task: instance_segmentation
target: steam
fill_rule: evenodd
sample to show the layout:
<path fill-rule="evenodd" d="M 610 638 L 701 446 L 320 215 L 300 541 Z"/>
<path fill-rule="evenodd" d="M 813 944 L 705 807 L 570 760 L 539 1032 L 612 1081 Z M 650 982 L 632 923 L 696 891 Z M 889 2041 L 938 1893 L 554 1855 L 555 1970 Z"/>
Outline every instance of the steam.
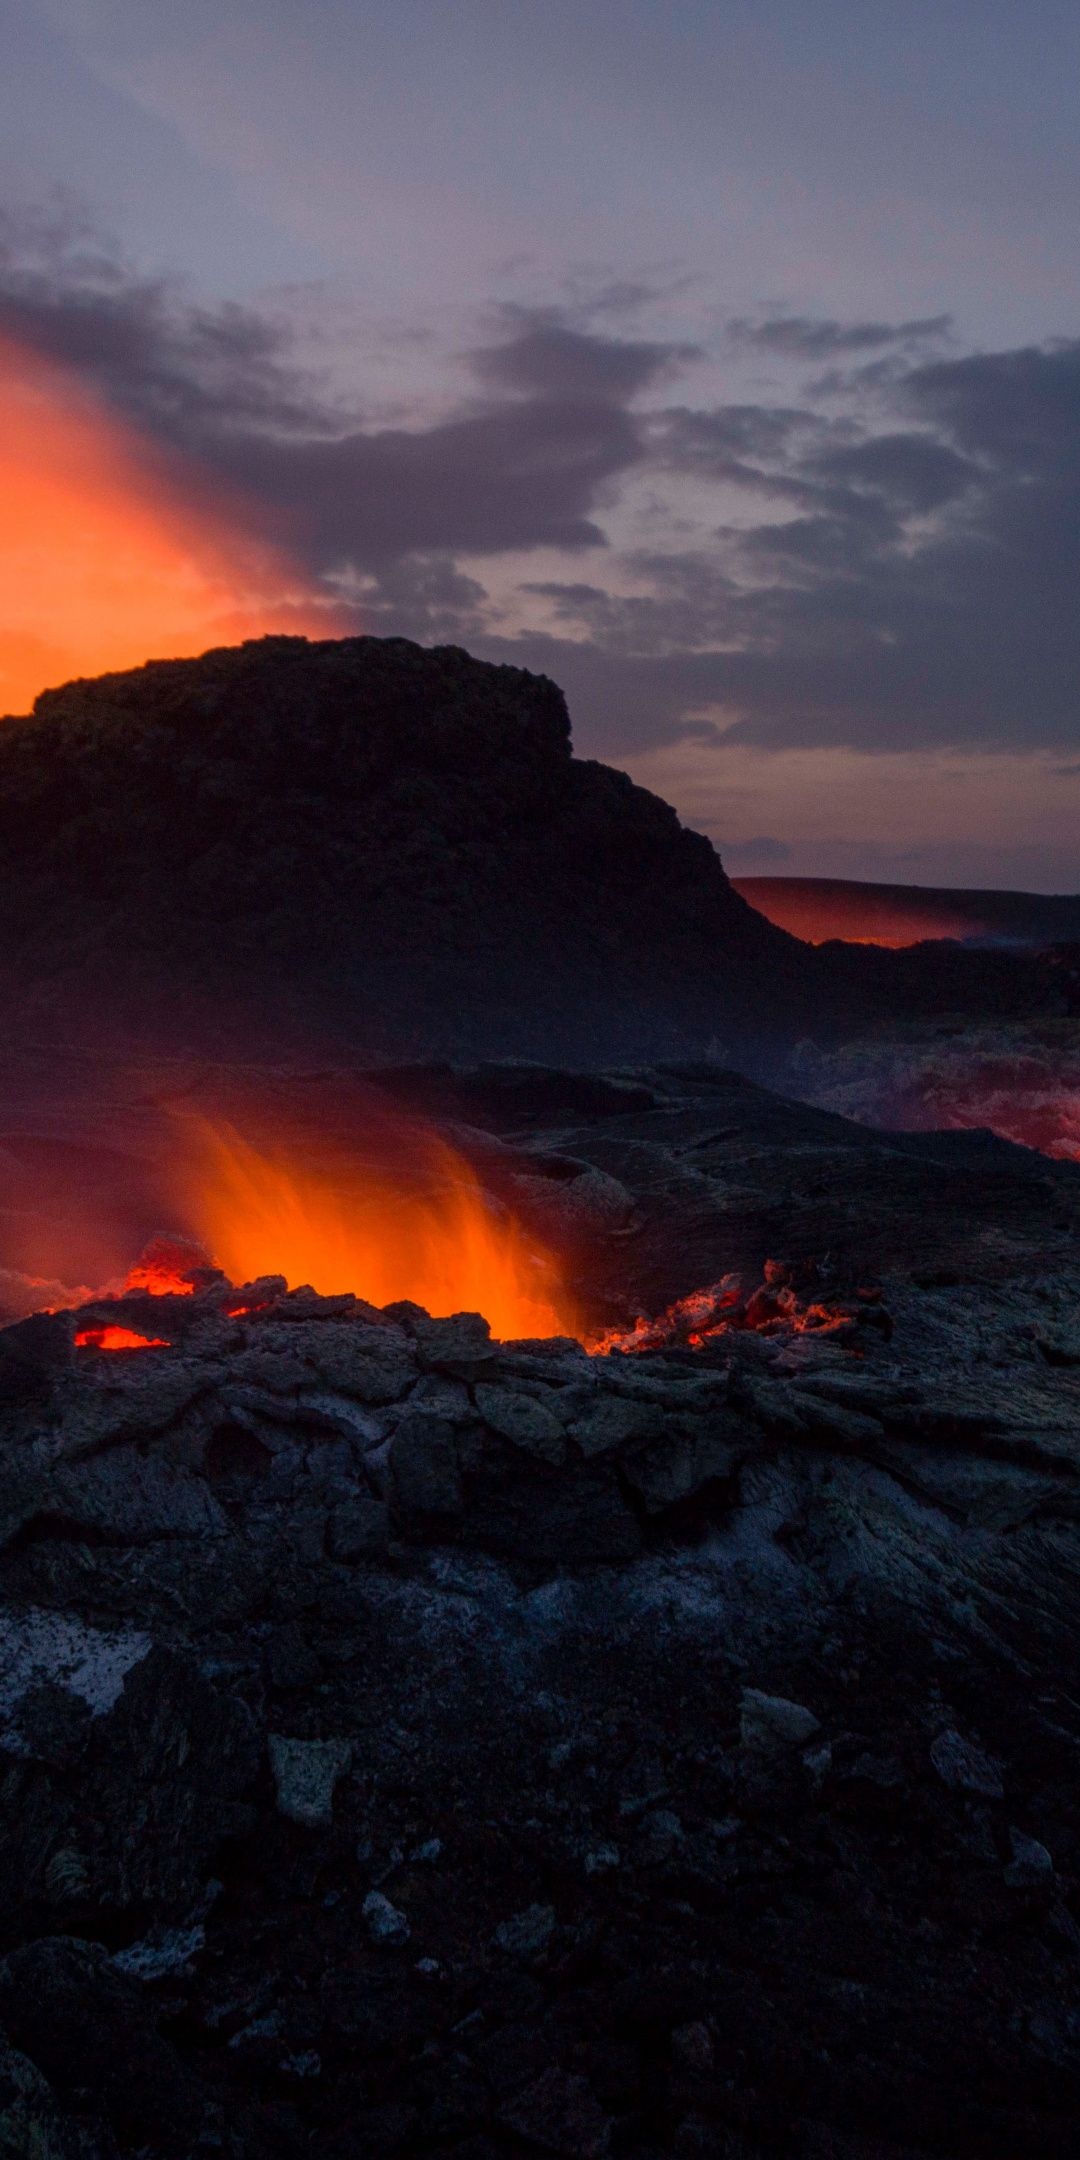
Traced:
<path fill-rule="evenodd" d="M 270 631 L 332 636 L 349 626 L 284 552 L 258 535 L 256 513 L 239 497 L 213 503 L 128 424 L 92 397 L 74 376 L 5 338 L 0 338 L 0 498 L 0 714 L 25 711 L 44 687 L 81 676 L 140 665 L 150 656 L 182 657 Z"/>

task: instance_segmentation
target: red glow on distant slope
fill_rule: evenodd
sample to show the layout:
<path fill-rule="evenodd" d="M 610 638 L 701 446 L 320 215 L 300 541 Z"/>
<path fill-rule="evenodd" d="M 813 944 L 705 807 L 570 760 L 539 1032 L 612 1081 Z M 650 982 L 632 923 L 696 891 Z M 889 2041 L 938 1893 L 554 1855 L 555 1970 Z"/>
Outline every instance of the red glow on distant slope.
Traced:
<path fill-rule="evenodd" d="M 271 631 L 330 636 L 347 626 L 320 602 L 309 576 L 258 533 L 255 513 L 237 497 L 227 506 L 203 502 L 132 424 L 113 414 L 69 372 L 48 363 L 8 338 L 0 342 L 0 714 L 26 711 L 44 686 L 136 665 L 153 656 L 181 657 Z"/>
<path fill-rule="evenodd" d="M 836 880 L 735 878 L 731 884 L 749 904 L 777 926 L 808 943 L 819 944 L 832 940 L 900 949 L 927 940 L 972 938 L 979 935 L 982 925 L 958 908 L 954 914 L 938 900 L 930 902 L 914 890 L 909 898 L 889 887 L 877 894 L 873 888 Z"/>

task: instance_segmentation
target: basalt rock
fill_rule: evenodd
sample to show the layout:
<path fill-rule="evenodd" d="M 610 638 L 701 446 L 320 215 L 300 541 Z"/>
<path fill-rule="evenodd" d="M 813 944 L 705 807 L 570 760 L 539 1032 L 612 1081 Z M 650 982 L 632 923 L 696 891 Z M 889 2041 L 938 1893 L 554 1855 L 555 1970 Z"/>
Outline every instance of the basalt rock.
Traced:
<path fill-rule="evenodd" d="M 1080 1369 L 1043 1353 L 1080 1307 L 1075 1238 L 1062 1220 L 1074 1173 L 934 1143 L 885 1142 L 714 1075 L 624 1075 L 584 1111 L 574 1077 L 520 1073 L 441 1079 L 476 1106 L 511 1091 L 529 1148 L 595 1162 L 630 1192 L 640 1231 L 595 1253 L 604 1301 L 655 1285 L 651 1312 L 734 1265 L 753 1289 L 784 1202 L 791 1241 L 765 1286 L 793 1293 L 763 1324 L 642 1352 L 591 1356 L 573 1342 L 497 1343 L 480 1321 L 266 1286 L 242 1299 L 214 1281 L 187 1297 L 129 1298 L 53 1317 L 28 1390 L 25 1331 L 0 1332 L 0 1489 L 6 1495 L 0 1561 L 0 2132 L 17 2151 L 280 2160 L 318 2152 L 522 2160 L 530 2153 L 954 2159 L 1072 2154 L 1080 2095 Z M 74 1335 L 125 1315 L 166 1346 L 109 1354 Z M 806 1324 L 809 1290 L 893 1323 Z M 817 1226 L 833 1237 L 804 1296 L 800 1246 Z M 918 1192 L 918 1225 L 883 1268 L 882 1247 Z"/>

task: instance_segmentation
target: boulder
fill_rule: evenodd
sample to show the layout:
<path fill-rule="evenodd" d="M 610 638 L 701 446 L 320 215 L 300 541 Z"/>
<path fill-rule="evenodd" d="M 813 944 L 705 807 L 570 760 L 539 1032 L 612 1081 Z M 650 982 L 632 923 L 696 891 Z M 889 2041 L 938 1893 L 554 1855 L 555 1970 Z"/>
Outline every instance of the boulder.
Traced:
<path fill-rule="evenodd" d="M 805 1747 L 820 1731 L 820 1719 L 805 1706 L 748 1686 L 742 1690 L 740 1709 L 740 1742 L 749 1753 L 761 1755 L 777 1755 Z"/>
<path fill-rule="evenodd" d="M 306 1828 L 326 1828 L 332 1823 L 334 1789 L 353 1759 L 353 1742 L 343 1738 L 307 1740 L 271 1733 L 268 1737 L 268 1747 L 279 1812 L 289 1820 Z"/>
<path fill-rule="evenodd" d="M 944 1784 L 955 1791 L 996 1799 L 1002 1798 L 1004 1792 L 1001 1765 L 980 1746 L 950 1726 L 938 1734 L 930 1747 L 930 1759 L 936 1772 Z"/>

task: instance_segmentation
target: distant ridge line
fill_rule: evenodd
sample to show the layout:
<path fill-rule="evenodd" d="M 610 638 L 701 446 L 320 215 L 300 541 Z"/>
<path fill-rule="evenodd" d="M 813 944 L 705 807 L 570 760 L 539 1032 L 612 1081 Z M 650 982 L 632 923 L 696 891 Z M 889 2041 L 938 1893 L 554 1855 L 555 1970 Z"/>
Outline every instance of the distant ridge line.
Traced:
<path fill-rule="evenodd" d="M 952 939 L 959 942 L 1037 947 L 1080 940 L 1080 895 L 1049 895 L 994 889 L 934 887 L 841 879 L 761 876 L 732 878 L 733 889 L 775 925 L 815 945 L 832 940 L 900 946 L 931 940 Z"/>

